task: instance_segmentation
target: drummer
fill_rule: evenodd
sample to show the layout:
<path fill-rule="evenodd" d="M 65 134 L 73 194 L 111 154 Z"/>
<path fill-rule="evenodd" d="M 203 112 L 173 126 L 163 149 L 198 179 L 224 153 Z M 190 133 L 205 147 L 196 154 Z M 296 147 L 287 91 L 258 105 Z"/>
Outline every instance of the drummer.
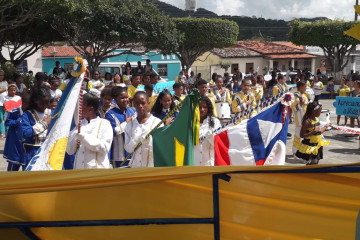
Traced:
<path fill-rule="evenodd" d="M 256 115 L 257 114 L 256 110 L 252 110 L 256 108 L 256 99 L 252 91 L 250 91 L 251 85 L 251 80 L 247 78 L 242 81 L 240 88 L 241 86 L 241 91 L 235 94 L 235 97 L 232 105 L 232 109 L 237 115 L 241 115 L 245 113 L 247 110 L 250 113 L 240 118 L 236 123 L 238 124 L 240 123 L 242 119 L 248 119 Z"/>
<path fill-rule="evenodd" d="M 210 92 L 209 94 L 208 88 L 209 90 L 207 81 L 200 79 L 197 83 L 197 87 L 199 91 L 201 97 L 208 97 L 210 100 L 213 106 L 213 116 L 216 117 L 217 117 L 217 113 L 215 105 L 215 98 Z"/>
<path fill-rule="evenodd" d="M 231 94 L 229 90 L 230 89 L 225 88 L 222 76 L 218 75 L 216 78 L 216 87 L 214 87 L 212 91 L 214 96 L 215 96 L 215 102 L 228 102 L 230 105 L 231 103 Z"/>

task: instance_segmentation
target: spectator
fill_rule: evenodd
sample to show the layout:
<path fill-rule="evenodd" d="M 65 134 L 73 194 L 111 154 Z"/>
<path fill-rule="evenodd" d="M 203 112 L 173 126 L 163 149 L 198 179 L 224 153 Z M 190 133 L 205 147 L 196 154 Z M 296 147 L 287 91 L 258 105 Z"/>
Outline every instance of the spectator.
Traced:
<path fill-rule="evenodd" d="M 146 64 L 144 68 L 144 73 L 152 73 L 153 71 L 153 66 L 151 65 L 151 61 L 152 60 L 148 59 L 146 60 Z"/>
<path fill-rule="evenodd" d="M 63 78 L 62 74 L 66 72 L 65 69 L 60 66 L 60 62 L 59 61 L 55 61 L 57 62 L 54 64 L 56 64 L 55 68 L 54 68 L 52 73 L 56 78 L 61 79 Z"/>
<path fill-rule="evenodd" d="M 139 65 L 135 68 L 134 69 L 133 73 L 135 73 L 139 74 L 139 75 L 143 73 L 144 70 L 141 64 L 141 61 L 139 61 L 136 63 Z"/>

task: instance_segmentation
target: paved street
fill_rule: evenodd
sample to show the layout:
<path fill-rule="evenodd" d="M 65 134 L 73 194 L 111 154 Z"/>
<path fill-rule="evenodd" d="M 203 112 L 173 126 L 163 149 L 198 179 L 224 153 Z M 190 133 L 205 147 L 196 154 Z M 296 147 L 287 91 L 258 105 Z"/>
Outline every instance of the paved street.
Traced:
<path fill-rule="evenodd" d="M 360 162 L 360 158 L 359 141 L 356 137 L 351 137 L 347 134 L 336 130 L 331 130 L 324 133 L 325 138 L 331 142 L 329 146 L 324 146 L 324 159 L 320 161 L 320 164 L 342 164 Z M 297 159 L 292 158 L 292 138 L 288 139 L 287 148 L 287 153 L 286 164 L 292 165 L 299 164 L 303 165 L 304 164 L 303 160 Z M 329 109 L 331 114 L 331 122 L 336 123 L 335 109 L 333 105 L 334 100 L 322 100 L 321 102 L 323 105 L 323 109 Z M 5 140 L 0 140 L 0 171 L 6 171 L 7 163 L 2 157 L 3 149 Z M 289 124 L 289 132 L 293 134 L 294 130 L 294 124 Z M 344 124 L 344 118 L 342 118 L 340 124 Z"/>

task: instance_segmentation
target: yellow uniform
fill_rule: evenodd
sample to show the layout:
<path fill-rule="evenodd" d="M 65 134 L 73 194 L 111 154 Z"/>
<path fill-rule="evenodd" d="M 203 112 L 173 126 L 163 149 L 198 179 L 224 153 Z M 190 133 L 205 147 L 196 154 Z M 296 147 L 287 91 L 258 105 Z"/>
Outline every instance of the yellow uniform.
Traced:
<path fill-rule="evenodd" d="M 137 90 L 137 88 L 132 85 L 127 89 L 127 91 L 129 98 L 133 98 Z M 141 86 L 141 84 L 137 85 L 140 86 Z"/>
<path fill-rule="evenodd" d="M 301 139 L 300 137 L 300 133 L 302 124 L 302 120 L 304 115 L 306 111 L 309 100 L 308 96 L 306 92 L 304 93 L 297 92 L 293 95 L 295 95 L 295 101 L 292 103 L 291 108 L 294 114 L 295 118 L 295 131 L 293 143 L 293 153 L 295 154 L 299 147 Z M 303 99 L 306 101 L 303 101 L 303 105 L 301 107 L 300 103 Z"/>
<path fill-rule="evenodd" d="M 338 92 L 339 90 L 339 96 L 345 96 L 345 97 L 349 95 L 350 91 L 351 91 L 349 87 L 345 86 L 347 87 L 341 88 L 339 88 Z"/>
<path fill-rule="evenodd" d="M 256 103 L 258 106 L 261 102 L 262 97 L 263 99 L 264 89 L 263 91 L 263 86 L 259 84 L 254 85 L 256 86 L 252 86 L 250 91 L 252 92 L 255 97 Z"/>
<path fill-rule="evenodd" d="M 237 92 L 234 96 L 234 100 L 232 104 L 232 108 L 233 112 L 237 113 L 237 116 L 244 114 L 246 111 L 250 111 L 250 113 L 244 116 L 237 121 L 237 124 L 241 122 L 241 120 L 246 119 L 248 119 L 256 115 L 257 113 L 257 111 L 256 110 L 252 110 L 256 108 L 256 101 L 255 97 L 253 93 L 249 91 L 248 94 L 243 93 L 243 91 L 239 91 L 241 92 Z M 246 105 L 247 100 L 248 101 L 250 100 L 253 102 L 249 105 Z"/>
<path fill-rule="evenodd" d="M 149 108 L 149 112 L 151 112 L 152 107 L 153 109 L 154 103 L 155 103 L 158 96 L 159 95 L 157 95 L 153 93 L 154 94 L 150 97 L 149 98 L 149 103 L 150 101 Z"/>
<path fill-rule="evenodd" d="M 315 134 L 304 138 L 299 145 L 298 150 L 296 153 L 296 156 L 305 160 L 317 159 L 319 160 L 323 158 L 323 149 L 322 147 L 329 144 L 329 141 L 325 141 L 322 139 L 322 135 L 320 131 Z M 314 131 L 314 129 L 318 126 L 320 126 L 320 123 L 319 118 L 316 117 L 314 120 L 310 119 L 309 119 L 311 124 L 309 128 L 305 131 L 308 133 Z"/>
<path fill-rule="evenodd" d="M 180 97 L 175 95 L 174 93 L 173 100 L 175 104 L 175 106 L 179 105 L 185 98 L 186 96 L 185 95 L 181 95 Z M 179 108 L 178 112 L 180 110 Z"/>
<path fill-rule="evenodd" d="M 211 93 L 207 93 L 209 94 L 206 94 L 206 98 L 207 96 L 210 100 L 212 104 L 213 108 L 213 113 L 214 117 L 217 117 L 217 112 L 215 104 L 215 98 Z"/>
<path fill-rule="evenodd" d="M 288 86 L 285 84 L 281 84 L 279 83 L 273 87 L 273 95 L 274 97 L 280 93 L 288 90 Z"/>
<path fill-rule="evenodd" d="M 228 102 L 230 105 L 232 101 L 231 100 L 231 95 L 229 90 L 223 87 L 222 89 L 223 89 L 226 91 L 222 94 L 219 93 L 220 90 L 216 87 L 212 89 L 212 93 L 215 99 L 215 102 Z"/>

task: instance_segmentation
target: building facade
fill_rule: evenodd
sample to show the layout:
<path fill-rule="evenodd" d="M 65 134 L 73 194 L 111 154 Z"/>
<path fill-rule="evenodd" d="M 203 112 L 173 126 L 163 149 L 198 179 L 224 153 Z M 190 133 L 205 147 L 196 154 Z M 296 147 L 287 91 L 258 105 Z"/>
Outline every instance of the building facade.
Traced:
<path fill-rule="evenodd" d="M 130 54 L 125 54 L 105 59 L 100 65 L 98 70 L 100 71 L 102 77 L 104 77 L 105 72 L 109 72 L 113 75 L 122 71 L 122 67 L 128 62 L 134 67 L 136 67 L 139 60 L 144 67 L 147 59 L 150 59 L 153 68 L 163 79 L 174 80 L 175 77 L 178 76 L 181 69 L 181 62 L 175 54 L 167 55 L 163 55 L 156 51 L 150 51 L 146 53 L 142 51 L 134 51 L 136 55 Z M 74 48 L 69 46 L 51 46 L 42 48 L 42 61 L 43 71 L 51 75 L 56 61 L 59 61 L 61 66 L 67 71 L 71 71 L 74 61 L 74 57 L 80 56 L 80 54 L 76 52 Z M 126 51 L 126 49 L 117 49 L 112 54 L 114 55 Z"/>

